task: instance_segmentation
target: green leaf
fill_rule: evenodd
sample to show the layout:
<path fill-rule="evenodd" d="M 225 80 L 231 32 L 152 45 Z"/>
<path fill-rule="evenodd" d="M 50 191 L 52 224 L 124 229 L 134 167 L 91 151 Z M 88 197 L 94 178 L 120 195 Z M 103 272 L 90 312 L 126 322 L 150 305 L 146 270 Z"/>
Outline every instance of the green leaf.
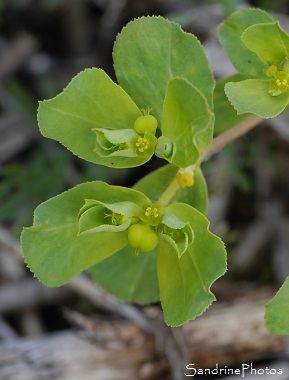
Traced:
<path fill-rule="evenodd" d="M 286 57 L 289 57 L 289 37 L 287 33 L 282 30 L 278 22 L 273 23 L 254 25 L 245 30 L 242 36 L 242 40 L 250 50 L 257 54 L 260 59 L 264 62 L 270 65 L 276 65 Z"/>
<path fill-rule="evenodd" d="M 103 232 L 78 235 L 78 214 L 87 199 L 96 199 L 105 203 L 117 203 L 129 200 L 140 206 L 149 201 L 146 196 L 137 191 L 116 186 L 111 186 L 99 181 L 79 185 L 43 203 L 35 210 L 33 226 L 23 230 L 21 240 L 25 260 L 32 272 L 44 283 L 49 286 L 60 286 L 67 282 L 82 271 L 120 250 L 127 244 L 126 231 L 120 232 Z"/>
<path fill-rule="evenodd" d="M 206 100 L 199 90 L 183 79 L 176 78 L 169 81 L 167 92 L 164 102 L 162 128 L 162 135 L 171 141 L 173 145 L 172 153 L 166 159 L 177 166 L 184 168 L 196 163 L 200 158 L 202 153 L 210 144 L 212 140 L 213 130 L 213 114 L 209 108 Z"/>
<path fill-rule="evenodd" d="M 157 202 L 163 193 L 174 179 L 178 170 L 176 166 L 168 164 L 150 173 L 137 182 L 133 187 L 135 189 L 144 193 L 153 202 Z M 205 214 L 207 212 L 208 204 L 208 195 L 206 182 L 204 177 L 200 168 L 196 168 L 194 172 L 194 185 L 192 186 L 177 190 L 177 191 L 171 202 L 182 202 L 188 204 Z"/>
<path fill-rule="evenodd" d="M 208 231 L 208 221 L 200 212 L 185 204 L 176 203 L 168 206 L 167 211 L 172 213 L 181 220 L 189 222 L 194 232 L 194 240 L 185 253 L 179 258 L 172 246 L 165 239 L 161 239 L 159 246 L 158 259 L 158 274 L 160 290 L 160 297 L 166 323 L 175 327 L 195 318 L 206 310 L 215 299 L 215 297 L 210 290 L 212 283 L 226 272 L 226 253 L 223 242 L 219 238 Z"/>
<path fill-rule="evenodd" d="M 287 277 L 283 285 L 272 299 L 268 302 L 266 306 L 265 321 L 265 325 L 268 330 L 273 334 L 280 335 L 289 335 L 289 277 Z"/>
<path fill-rule="evenodd" d="M 140 165 L 147 161 L 151 157 L 121 157 L 123 156 L 104 157 L 100 156 L 96 148 L 97 141 L 95 133 L 92 129 L 99 128 L 113 130 L 129 129 L 133 130 L 134 122 L 142 113 L 131 99 L 119 85 L 115 84 L 101 69 L 86 69 L 75 77 L 64 90 L 61 94 L 50 100 L 46 100 L 40 103 L 38 114 L 39 127 L 43 135 L 58 141 L 75 154 L 81 158 L 91 162 L 114 167 L 131 167 Z"/>
<path fill-rule="evenodd" d="M 113 53 L 114 65 L 118 80 L 123 89 L 133 98 L 139 108 L 152 108 L 154 116 L 161 122 L 162 108 L 167 86 L 169 80 L 175 77 L 180 77 L 185 79 L 203 93 L 210 107 L 212 107 L 212 95 L 214 84 L 214 80 L 208 62 L 207 58 L 201 45 L 197 38 L 191 34 L 185 32 L 176 24 L 161 17 L 142 17 L 131 22 L 121 31 L 116 40 Z"/>
<path fill-rule="evenodd" d="M 259 9 L 250 9 L 246 8 L 236 12 L 229 17 L 218 27 L 217 31 L 219 39 L 229 58 L 237 70 L 246 77 L 258 77 L 260 78 L 265 77 L 264 71 L 266 68 L 266 64 L 261 60 L 258 57 L 255 53 L 248 49 L 242 40 L 242 35 L 245 30 L 252 25 L 265 23 L 269 23 L 274 21 L 267 13 Z"/>
<path fill-rule="evenodd" d="M 157 275 L 157 260 L 156 249 L 149 252 L 142 252 L 137 256 L 134 255 L 134 248 L 127 246 L 114 255 L 107 258 L 91 268 L 89 270 L 92 276 L 93 280 L 109 293 L 123 300 L 140 304 L 149 304 L 159 300 L 159 289 Z"/>
<path fill-rule="evenodd" d="M 238 82 L 245 79 L 241 74 L 237 74 L 217 81 L 216 86 L 214 92 L 214 107 L 215 117 L 214 134 L 219 134 L 237 124 L 250 115 L 238 115 L 236 111 L 229 101 L 225 93 L 224 88 L 225 84 L 229 82 Z"/>
<path fill-rule="evenodd" d="M 270 84 L 270 80 L 250 79 L 235 83 L 231 82 L 225 85 L 225 92 L 229 100 L 237 111 L 238 114 L 249 113 L 253 113 L 263 118 L 271 118 L 276 116 L 284 110 L 288 103 L 289 97 L 289 93 L 283 93 L 277 96 L 271 96 L 268 92 Z"/>

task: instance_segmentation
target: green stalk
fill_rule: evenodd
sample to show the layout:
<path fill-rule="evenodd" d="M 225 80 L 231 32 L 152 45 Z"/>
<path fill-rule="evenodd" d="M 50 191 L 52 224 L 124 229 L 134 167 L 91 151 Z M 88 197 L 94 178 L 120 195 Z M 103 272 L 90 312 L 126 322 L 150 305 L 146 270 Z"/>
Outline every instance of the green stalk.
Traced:
<path fill-rule="evenodd" d="M 216 153 L 230 143 L 243 135 L 261 123 L 264 119 L 256 115 L 252 115 L 242 121 L 231 128 L 222 133 L 214 139 L 211 145 L 208 149 L 203 152 L 202 161 L 210 157 Z M 157 203 L 161 204 L 163 207 L 167 206 L 180 188 L 176 179 L 174 178 L 159 199 Z"/>

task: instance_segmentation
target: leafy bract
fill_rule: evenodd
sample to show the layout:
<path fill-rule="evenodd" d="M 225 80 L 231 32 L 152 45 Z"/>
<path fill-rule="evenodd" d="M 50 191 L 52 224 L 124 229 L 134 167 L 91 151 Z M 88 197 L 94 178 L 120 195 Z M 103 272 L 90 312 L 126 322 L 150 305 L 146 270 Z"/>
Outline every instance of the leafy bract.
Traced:
<path fill-rule="evenodd" d="M 131 223 L 131 218 L 138 215 L 139 207 L 135 203 L 127 201 L 114 203 L 105 203 L 94 200 L 86 199 L 83 207 L 81 208 L 78 216 L 79 220 L 79 234 L 85 233 L 104 232 L 114 232 L 125 231 Z"/>
<path fill-rule="evenodd" d="M 249 79 L 239 82 L 230 82 L 225 85 L 225 92 L 228 98 L 236 110 L 238 114 L 249 113 L 253 113 L 263 118 L 271 118 L 276 116 L 282 112 L 287 106 L 289 99 L 289 92 L 284 93 L 277 96 L 272 96 L 268 93 L 269 85 L 269 80 Z"/>
<path fill-rule="evenodd" d="M 168 164 L 150 173 L 137 182 L 133 187 L 135 189 L 142 192 L 154 202 L 157 202 L 163 193 L 175 178 L 178 168 L 172 164 Z M 207 184 L 200 168 L 198 166 L 194 172 L 194 182 L 193 186 L 177 190 L 171 202 L 181 202 L 186 203 L 197 209 L 204 214 L 206 214 L 208 206 L 208 199 Z"/>
<path fill-rule="evenodd" d="M 111 256 L 89 269 L 89 271 L 92 276 L 93 280 L 109 293 L 123 300 L 140 304 L 148 304 L 159 300 L 159 289 L 157 275 L 157 258 L 156 249 L 149 252 L 142 252 L 136 257 L 134 254 L 134 249 L 128 245 L 114 255 Z"/>
<path fill-rule="evenodd" d="M 166 210 L 185 222 L 189 222 L 194 232 L 194 240 L 185 253 L 179 258 L 172 246 L 166 239 L 161 239 L 159 246 L 158 257 L 158 275 L 160 291 L 160 297 L 166 323 L 172 326 L 178 326 L 186 322 L 195 318 L 206 310 L 215 299 L 215 296 L 211 293 L 210 288 L 213 282 L 226 272 L 226 253 L 223 242 L 219 238 L 208 231 L 208 220 L 200 212 L 185 204 L 176 203 L 169 206 Z"/>
<path fill-rule="evenodd" d="M 123 157 L 133 158 L 137 157 L 136 151 L 130 143 L 134 141 L 138 136 L 134 130 L 130 129 L 114 130 L 110 130 L 102 128 L 94 128 L 93 130 L 96 136 L 96 146 L 94 151 L 99 157 L 103 158 L 103 157 L 107 158 L 113 162 L 115 157 Z"/>
<path fill-rule="evenodd" d="M 280 335 L 289 335 L 289 277 L 287 277 L 283 285 L 272 299 L 267 303 L 266 308 L 265 321 L 265 325 L 269 331 L 273 334 Z"/>
<path fill-rule="evenodd" d="M 133 130 L 134 122 L 142 113 L 129 96 L 121 87 L 116 84 L 100 69 L 93 69 L 87 69 L 77 75 L 69 84 L 62 93 L 52 99 L 40 102 L 38 114 L 39 127 L 43 135 L 58 141 L 75 154 L 81 158 L 91 162 L 113 167 L 131 167 L 140 165 L 147 161 L 152 156 L 142 157 L 130 153 L 128 156 L 126 149 L 124 155 L 114 153 L 123 149 L 121 145 L 126 140 L 126 136 L 130 137 L 128 133 L 124 133 L 119 137 L 119 141 L 114 141 L 105 150 L 103 146 L 104 142 L 99 143 L 100 136 L 96 135 L 96 131 L 115 131 L 116 139 L 121 130 L 126 130 L 131 129 L 132 139 L 136 134 Z"/>
<path fill-rule="evenodd" d="M 205 98 L 198 89 L 185 80 L 180 78 L 176 78 L 169 81 L 167 91 L 164 102 L 162 124 L 162 136 L 170 140 L 173 145 L 171 152 L 165 158 L 170 162 L 179 167 L 185 168 L 197 162 L 200 158 L 203 151 L 208 147 L 212 140 L 213 132 L 213 122 L 214 118 L 212 113 Z"/>
<path fill-rule="evenodd" d="M 246 29 L 242 35 L 242 39 L 245 44 L 252 52 L 256 53 L 261 60 L 266 63 L 270 65 L 277 65 L 280 61 L 286 57 L 289 57 L 289 38 L 288 34 L 281 29 L 279 23 L 275 22 L 276 23 L 260 24 L 254 25 Z"/>
<path fill-rule="evenodd" d="M 161 237 L 167 241 L 174 250 L 176 255 L 177 254 L 179 258 L 187 251 L 188 247 L 192 244 L 194 237 L 194 232 L 189 222 L 184 222 L 177 218 L 174 214 L 166 213 L 163 218 L 162 223 L 163 223 Z"/>
<path fill-rule="evenodd" d="M 115 72 L 119 83 L 122 87 L 134 100 L 139 108 L 152 108 L 154 116 L 161 122 L 162 107 L 167 87 L 169 80 L 175 77 L 180 77 L 185 79 L 199 90 L 205 97 L 210 107 L 212 107 L 212 94 L 214 86 L 214 80 L 208 63 L 207 58 L 201 45 L 195 36 L 184 32 L 178 25 L 167 20 L 161 17 L 142 17 L 131 22 L 121 31 L 116 40 L 114 47 L 113 55 Z"/>
<path fill-rule="evenodd" d="M 82 271 L 90 267 L 118 251 L 127 244 L 126 231 L 114 232 L 105 232 L 78 234 L 78 213 L 85 203 L 85 199 L 96 199 L 104 203 L 116 203 L 130 201 L 140 206 L 149 201 L 146 196 L 137 191 L 116 186 L 112 186 L 99 181 L 79 185 L 43 203 L 35 210 L 33 227 L 24 229 L 21 239 L 24 257 L 26 262 L 33 273 L 44 283 L 49 286 L 59 286 L 67 282 Z"/>
<path fill-rule="evenodd" d="M 247 48 L 242 39 L 243 32 L 252 25 L 265 23 L 269 23 L 274 21 L 267 13 L 259 9 L 243 9 L 234 13 L 223 22 L 217 29 L 219 39 L 229 58 L 237 70 L 246 77 L 266 77 L 264 71 L 267 65 L 253 52 Z"/>

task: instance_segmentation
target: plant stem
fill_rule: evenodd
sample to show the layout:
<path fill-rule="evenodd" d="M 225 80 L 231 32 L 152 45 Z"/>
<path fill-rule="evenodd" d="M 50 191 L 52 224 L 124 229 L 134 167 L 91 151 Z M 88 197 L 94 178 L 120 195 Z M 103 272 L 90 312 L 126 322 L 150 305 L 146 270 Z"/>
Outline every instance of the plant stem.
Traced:
<path fill-rule="evenodd" d="M 159 199 L 157 203 L 158 203 L 163 206 L 167 206 L 173 197 L 176 193 L 179 188 L 178 183 L 176 178 L 174 178 Z"/>
<path fill-rule="evenodd" d="M 206 159 L 216 153 L 230 143 L 243 135 L 256 126 L 261 123 L 265 119 L 255 115 L 253 115 L 248 117 L 228 130 L 227 130 L 214 139 L 211 145 L 208 149 L 203 152 L 202 161 Z M 163 207 L 167 206 L 178 190 L 179 188 L 176 178 L 174 178 L 161 196 L 158 201 Z"/>
<path fill-rule="evenodd" d="M 261 123 L 264 119 L 256 115 L 252 115 L 242 121 L 231 128 L 227 130 L 214 139 L 211 145 L 208 149 L 204 151 L 202 159 L 203 160 L 211 156 L 216 153 L 230 143 L 236 139 L 240 137 L 256 126 Z"/>

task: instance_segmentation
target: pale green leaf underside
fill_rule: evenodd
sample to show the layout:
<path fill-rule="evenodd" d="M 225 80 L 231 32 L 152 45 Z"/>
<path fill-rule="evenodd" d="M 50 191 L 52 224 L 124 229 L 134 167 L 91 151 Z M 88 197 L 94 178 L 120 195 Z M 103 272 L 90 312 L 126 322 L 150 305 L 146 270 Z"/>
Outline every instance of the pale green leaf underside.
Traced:
<path fill-rule="evenodd" d="M 122 250 L 111 256 L 89 269 L 93 279 L 97 283 L 104 289 L 111 294 L 123 300 L 140 304 L 148 304 L 159 300 L 159 289 L 157 275 L 156 250 L 148 252 L 142 252 L 137 256 L 134 255 L 134 249 L 129 246 L 125 246 Z"/>
<path fill-rule="evenodd" d="M 164 232 L 161 236 L 161 238 L 166 240 L 175 251 L 175 254 L 180 258 L 187 250 L 189 245 L 193 242 L 194 238 L 194 232 L 192 228 L 188 222 L 186 223 L 178 219 L 175 215 L 168 213 L 164 215 L 162 222 L 164 226 Z M 166 233 L 166 226 L 174 230 L 177 234 L 177 238 Z"/>
<path fill-rule="evenodd" d="M 160 290 L 160 297 L 166 323 L 172 326 L 178 326 L 187 322 L 195 318 L 206 310 L 215 299 L 215 297 L 210 290 L 212 283 L 226 272 L 226 253 L 223 242 L 217 237 L 208 231 L 208 220 L 201 214 L 187 205 L 175 203 L 169 206 L 167 211 L 173 213 L 180 219 L 184 221 L 189 221 L 194 231 L 194 242 L 184 254 L 179 259 L 175 251 L 165 239 L 161 239 L 158 255 L 158 274 Z"/>
<path fill-rule="evenodd" d="M 241 38 L 242 35 L 245 30 L 252 25 L 264 23 L 269 23 L 275 21 L 265 12 L 258 9 L 243 9 L 236 12 L 226 19 L 217 29 L 219 39 L 228 56 L 236 69 L 246 77 L 258 77 L 260 78 L 265 77 L 264 70 L 266 67 L 265 63 L 261 61 L 256 54 L 248 49 Z"/>
<path fill-rule="evenodd" d="M 165 190 L 174 179 L 178 170 L 176 166 L 168 164 L 150 173 L 144 177 L 134 185 L 134 189 L 143 192 L 153 202 L 157 202 Z M 204 214 L 206 214 L 208 206 L 208 196 L 206 180 L 205 179 L 200 168 L 196 168 L 194 174 L 194 185 L 192 186 L 177 190 L 177 191 L 171 202 L 181 202 L 186 203 L 197 209 Z"/>
<path fill-rule="evenodd" d="M 211 108 L 212 104 L 212 94 L 214 86 L 214 80 L 208 62 L 207 58 L 201 45 L 197 38 L 191 34 L 185 33 L 178 25 L 167 20 L 161 17 L 142 17 L 131 22 L 121 31 L 116 40 L 113 53 L 114 65 L 117 77 L 120 84 L 134 100 L 139 108 L 152 108 L 154 117 L 155 115 L 160 123 L 161 119 L 162 108 L 167 86 L 169 80 L 175 77 L 180 77 L 185 79 L 201 91 L 204 95 Z"/>
<path fill-rule="evenodd" d="M 86 199 L 91 199 L 95 198 L 106 203 L 115 203 L 129 200 L 141 206 L 143 204 L 148 202 L 148 197 L 134 190 L 111 186 L 99 181 L 79 185 L 43 203 L 35 210 L 33 227 L 24 229 L 21 237 L 22 247 L 25 260 L 31 270 L 39 280 L 49 286 L 59 286 L 66 283 L 79 273 L 124 247 L 127 243 L 126 232 L 106 232 L 78 235 L 78 214 Z"/>
<path fill-rule="evenodd" d="M 79 234 L 84 233 L 107 232 L 115 232 L 124 231 L 128 228 L 131 223 L 130 217 L 137 216 L 139 210 L 139 206 L 134 203 L 126 201 L 118 203 L 109 203 L 109 204 L 93 200 L 85 200 L 85 204 L 80 211 L 80 214 L 78 215 L 79 221 Z M 118 214 L 118 219 L 112 222 L 112 213 Z M 125 215 L 129 218 L 124 218 Z"/>
<path fill-rule="evenodd" d="M 273 23 L 254 25 L 245 30 L 242 36 L 242 39 L 246 45 L 251 51 L 255 52 L 262 61 L 270 65 L 277 65 L 279 61 L 280 61 L 286 57 L 289 57 L 289 37 L 280 27 L 278 22 Z"/>
<path fill-rule="evenodd" d="M 113 82 L 102 70 L 94 68 L 95 69 L 87 69 L 77 75 L 61 93 L 53 99 L 40 102 L 38 113 L 38 120 L 40 130 L 44 136 L 58 141 L 75 154 L 81 158 L 91 162 L 109 166 L 120 167 L 128 167 L 137 166 L 147 161 L 147 158 L 133 157 L 99 157 L 94 150 L 96 146 L 96 136 L 92 129 L 95 128 L 102 128 L 112 130 L 133 128 L 134 122 L 142 113 L 131 99 L 122 88 Z"/>
<path fill-rule="evenodd" d="M 278 96 L 272 96 L 268 93 L 270 80 L 250 79 L 235 83 L 231 82 L 225 85 L 225 92 L 229 100 L 237 111 L 238 114 L 248 113 L 252 113 L 264 118 L 271 118 L 276 116 L 283 111 L 288 103 L 289 97 L 289 93 L 284 93 Z"/>
<path fill-rule="evenodd" d="M 265 325 L 269 331 L 273 334 L 280 335 L 289 335 L 289 278 L 288 276 L 284 283 L 275 296 L 267 303 L 266 308 L 265 321 Z"/>
<path fill-rule="evenodd" d="M 173 155 L 167 159 L 176 166 L 184 168 L 196 163 L 200 158 L 202 151 L 207 148 L 211 142 L 213 133 L 213 114 L 209 108 L 206 100 L 199 90 L 183 79 L 179 78 L 175 78 L 169 82 L 164 102 L 162 125 L 162 135 L 170 139 L 174 143 Z"/>

